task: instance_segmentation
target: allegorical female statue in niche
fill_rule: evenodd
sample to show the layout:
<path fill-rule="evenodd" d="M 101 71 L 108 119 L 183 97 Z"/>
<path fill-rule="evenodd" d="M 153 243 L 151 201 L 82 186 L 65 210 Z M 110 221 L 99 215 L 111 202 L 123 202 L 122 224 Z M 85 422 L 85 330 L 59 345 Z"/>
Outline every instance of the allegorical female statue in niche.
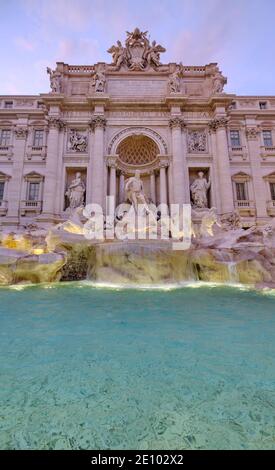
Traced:
<path fill-rule="evenodd" d="M 69 200 L 69 206 L 71 210 L 73 210 L 81 206 L 83 206 L 84 202 L 84 196 L 86 188 L 84 182 L 82 181 L 81 174 L 80 172 L 77 172 L 74 179 L 69 186 L 67 191 L 66 194 Z"/>
<path fill-rule="evenodd" d="M 208 206 L 207 193 L 211 185 L 210 177 L 208 182 L 204 175 L 204 174 L 201 170 L 199 173 L 198 171 L 198 178 L 195 179 L 190 188 L 194 207 L 199 208 L 207 208 Z"/>

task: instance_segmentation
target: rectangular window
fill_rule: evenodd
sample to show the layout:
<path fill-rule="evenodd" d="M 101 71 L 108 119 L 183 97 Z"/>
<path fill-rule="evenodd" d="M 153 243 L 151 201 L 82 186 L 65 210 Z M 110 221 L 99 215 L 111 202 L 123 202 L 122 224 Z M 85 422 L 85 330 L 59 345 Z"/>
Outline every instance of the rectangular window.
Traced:
<path fill-rule="evenodd" d="M 274 202 L 275 200 L 275 183 L 270 183 L 270 186 L 271 198 Z"/>
<path fill-rule="evenodd" d="M 0 181 L 0 201 L 2 201 L 4 197 L 4 190 L 5 182 L 1 181 L 3 182 Z"/>
<path fill-rule="evenodd" d="M 245 183 L 236 183 L 236 196 L 238 201 L 243 201 L 247 200 L 246 187 Z"/>
<path fill-rule="evenodd" d="M 0 146 L 7 147 L 10 143 L 11 131 L 7 129 L 2 129 L 0 132 Z"/>
<path fill-rule="evenodd" d="M 13 101 L 5 101 L 4 106 L 5 109 L 12 109 L 13 107 Z"/>
<path fill-rule="evenodd" d="M 28 200 L 31 201 L 38 201 L 39 199 L 39 191 L 40 183 L 38 182 L 31 182 L 29 183 L 29 187 Z"/>
<path fill-rule="evenodd" d="M 260 109 L 263 110 L 267 109 L 267 102 L 260 102 L 259 105 Z"/>
<path fill-rule="evenodd" d="M 272 132 L 269 130 L 264 130 L 263 133 L 263 138 L 264 146 L 267 147 L 272 147 L 273 145 L 272 136 Z"/>
<path fill-rule="evenodd" d="M 36 147 L 42 147 L 43 145 L 43 130 L 36 130 L 34 131 L 34 135 L 33 146 Z"/>
<path fill-rule="evenodd" d="M 230 130 L 230 134 L 231 146 L 232 148 L 237 147 L 241 147 L 240 136 L 239 130 Z"/>

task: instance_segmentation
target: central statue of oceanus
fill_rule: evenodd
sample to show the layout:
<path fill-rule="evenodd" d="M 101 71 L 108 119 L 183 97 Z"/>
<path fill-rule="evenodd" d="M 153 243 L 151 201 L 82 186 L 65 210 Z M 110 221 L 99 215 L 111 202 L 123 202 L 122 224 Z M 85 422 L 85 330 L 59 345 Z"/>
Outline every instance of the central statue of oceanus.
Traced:
<path fill-rule="evenodd" d="M 140 177 L 140 171 L 136 170 L 134 176 L 129 178 L 130 179 L 126 180 L 125 187 L 125 193 L 126 197 L 131 203 L 133 207 L 136 214 L 138 213 L 138 205 L 142 205 L 146 214 L 151 214 L 152 211 L 150 209 L 146 201 L 146 199 L 144 193 L 143 185 L 142 181 Z"/>

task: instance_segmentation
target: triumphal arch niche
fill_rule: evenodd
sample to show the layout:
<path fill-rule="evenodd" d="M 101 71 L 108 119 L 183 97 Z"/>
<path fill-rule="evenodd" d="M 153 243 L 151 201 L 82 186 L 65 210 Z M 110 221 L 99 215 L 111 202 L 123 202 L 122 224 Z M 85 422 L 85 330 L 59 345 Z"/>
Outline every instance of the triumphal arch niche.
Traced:
<path fill-rule="evenodd" d="M 59 221 L 67 217 L 77 204 L 98 203 L 105 209 L 106 196 L 113 195 L 117 204 L 125 201 L 125 182 L 138 170 L 143 183 L 146 199 L 157 204 L 191 203 L 196 214 L 208 207 L 215 207 L 220 215 L 229 214 L 238 209 L 244 225 L 263 222 L 275 213 L 275 188 L 273 180 L 275 161 L 275 97 L 240 97 L 224 92 L 226 81 L 215 62 L 197 67 L 174 62 L 163 63 L 165 48 L 155 40 L 151 41 L 148 32 L 137 29 L 127 33 L 124 41 L 119 39 L 109 49 L 110 63 L 100 62 L 89 65 L 70 65 L 59 61 L 54 69 L 48 67 L 50 91 L 37 96 L 1 97 L 0 118 L 0 215 L 6 224 L 53 221 Z"/>

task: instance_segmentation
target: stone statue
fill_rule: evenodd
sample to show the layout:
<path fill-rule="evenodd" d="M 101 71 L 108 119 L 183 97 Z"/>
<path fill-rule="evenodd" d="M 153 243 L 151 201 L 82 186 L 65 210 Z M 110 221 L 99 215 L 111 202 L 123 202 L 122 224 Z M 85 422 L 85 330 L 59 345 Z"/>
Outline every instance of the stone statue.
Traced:
<path fill-rule="evenodd" d="M 224 230 L 228 231 L 241 229 L 242 227 L 241 219 L 238 211 L 236 210 L 228 214 L 223 216 L 222 219 L 222 226 Z"/>
<path fill-rule="evenodd" d="M 92 85 L 94 88 L 96 93 L 103 93 L 105 90 L 106 79 L 104 73 L 99 71 L 100 72 L 96 72 L 93 78 Z"/>
<path fill-rule="evenodd" d="M 125 192 L 126 196 L 129 200 L 133 206 L 134 210 L 137 215 L 138 212 L 138 204 L 143 205 L 147 214 L 151 213 L 151 211 L 146 201 L 144 193 L 142 180 L 140 178 L 140 171 L 136 169 L 135 175 L 127 180 L 126 179 L 125 186 Z"/>
<path fill-rule="evenodd" d="M 49 74 L 50 78 L 50 88 L 51 86 L 52 93 L 61 93 L 61 73 L 56 70 L 53 71 L 50 67 L 47 67 L 47 73 Z"/>
<path fill-rule="evenodd" d="M 157 46 L 156 41 L 152 41 L 152 43 L 148 50 L 146 54 L 146 58 L 149 65 L 152 65 L 157 67 L 161 64 L 160 61 L 160 53 L 166 51 L 166 49 L 160 45 L 158 45 Z"/>
<path fill-rule="evenodd" d="M 178 93 L 181 91 L 180 88 L 180 79 L 178 70 L 177 70 L 170 76 L 169 83 L 168 81 L 169 88 L 171 93 Z"/>
<path fill-rule="evenodd" d="M 207 211 L 205 211 L 202 217 L 200 229 L 200 233 L 201 237 L 213 236 L 214 235 L 213 231 L 213 227 L 215 224 L 221 227 L 221 225 L 218 219 L 216 207 L 213 207 Z"/>
<path fill-rule="evenodd" d="M 83 206 L 84 200 L 84 194 L 86 189 L 85 186 L 84 182 L 82 181 L 81 174 L 80 172 L 76 172 L 75 178 L 71 183 L 65 195 L 69 198 L 70 204 L 69 206 L 71 211 L 79 207 Z"/>
<path fill-rule="evenodd" d="M 116 45 L 110 46 L 112 47 L 108 49 L 107 52 L 112 54 L 112 57 L 113 61 L 111 65 L 116 66 L 117 69 L 119 69 L 123 62 L 124 63 L 127 59 L 127 52 L 126 48 L 122 46 L 122 43 L 118 40 Z"/>
<path fill-rule="evenodd" d="M 207 208 L 208 204 L 207 197 L 207 192 L 211 185 L 210 177 L 208 183 L 206 177 L 205 179 L 204 174 L 201 170 L 198 174 L 198 178 L 194 180 L 190 188 L 194 207 L 199 208 Z"/>
<path fill-rule="evenodd" d="M 213 90 L 214 94 L 219 94 L 223 92 L 224 85 L 227 83 L 227 79 L 223 76 L 221 72 L 217 70 L 214 75 L 213 78 Z"/>
<path fill-rule="evenodd" d="M 79 134 L 76 130 L 71 130 L 69 140 L 69 149 L 76 152 L 85 152 L 87 149 L 87 136 Z"/>

